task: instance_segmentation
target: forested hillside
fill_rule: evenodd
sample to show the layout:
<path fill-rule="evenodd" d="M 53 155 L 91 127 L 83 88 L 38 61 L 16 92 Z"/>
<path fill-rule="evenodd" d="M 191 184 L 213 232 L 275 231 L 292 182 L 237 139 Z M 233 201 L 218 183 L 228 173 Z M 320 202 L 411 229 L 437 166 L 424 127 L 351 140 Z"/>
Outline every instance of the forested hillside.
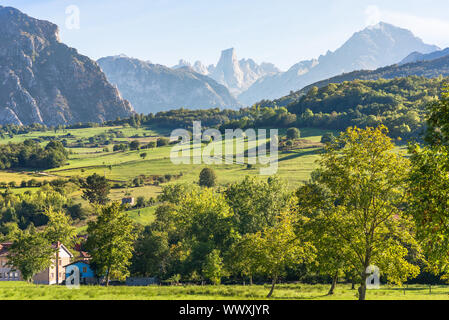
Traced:
<path fill-rule="evenodd" d="M 265 103 L 248 108 L 243 108 L 238 111 L 213 109 L 192 111 L 183 109 L 144 116 L 140 116 L 109 123 L 119 125 L 127 122 L 131 125 L 138 123 L 155 125 L 163 127 L 181 127 L 186 128 L 192 125 L 192 121 L 202 121 L 203 126 L 209 127 L 230 128 L 253 128 L 268 127 L 283 128 L 296 127 L 300 128 L 309 127 L 331 130 L 344 130 L 350 126 L 362 127 L 384 125 L 388 128 L 392 137 L 407 139 L 414 137 L 419 137 L 424 127 L 426 105 L 438 97 L 445 79 L 441 77 L 430 79 L 425 77 L 411 76 L 406 78 L 371 80 L 357 80 L 340 83 L 331 83 L 321 88 L 315 87 L 311 88 L 306 95 L 301 96 L 298 100 L 287 105 L 279 106 L 275 102 Z"/>
<path fill-rule="evenodd" d="M 445 56 L 438 59 L 427 61 L 420 61 L 413 63 L 399 65 L 397 64 L 373 70 L 361 70 L 343 74 L 324 80 L 312 84 L 279 99 L 271 101 L 266 100 L 261 102 L 262 105 L 272 105 L 285 106 L 295 101 L 315 87 L 321 88 L 331 83 L 340 83 L 345 81 L 364 80 L 392 79 L 401 77 L 418 76 L 429 78 L 433 78 L 441 76 L 445 77 L 449 76 L 449 56 Z"/>
<path fill-rule="evenodd" d="M 400 136 L 404 137 L 418 134 L 423 128 L 425 117 L 425 108 L 428 103 L 438 97 L 443 83 L 443 77 L 431 79 L 413 76 L 411 77 L 388 80 L 383 79 L 372 81 L 357 80 L 338 84 L 333 83 L 320 88 L 314 87 L 296 103 L 291 103 L 288 107 L 289 112 L 297 115 L 298 126 L 307 126 L 332 129 L 343 130 L 349 126 L 355 125 L 360 127 L 375 126 L 382 124 L 388 127 L 392 136 Z"/>

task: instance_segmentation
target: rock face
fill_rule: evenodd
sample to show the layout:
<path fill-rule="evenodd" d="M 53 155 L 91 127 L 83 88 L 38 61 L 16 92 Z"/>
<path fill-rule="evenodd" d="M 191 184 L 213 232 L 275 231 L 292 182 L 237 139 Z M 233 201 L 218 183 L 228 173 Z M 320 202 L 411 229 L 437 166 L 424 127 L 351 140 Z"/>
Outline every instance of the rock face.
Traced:
<path fill-rule="evenodd" d="M 419 52 L 414 52 L 401 61 L 399 64 L 400 65 L 417 62 L 424 61 L 429 61 L 444 57 L 449 55 L 449 48 L 446 48 L 446 49 L 433 52 L 428 54 L 424 54 Z"/>
<path fill-rule="evenodd" d="M 232 49 L 223 50 L 220 58 L 216 66 L 212 65 L 206 67 L 198 60 L 193 66 L 188 61 L 180 60 L 178 64 L 172 68 L 177 69 L 181 67 L 187 67 L 191 68 L 196 72 L 205 75 L 207 75 L 228 88 L 233 95 L 237 96 L 246 90 L 259 79 L 268 75 L 274 75 L 280 73 L 280 71 L 274 64 L 262 62 L 259 66 L 253 59 L 244 59 L 238 60 L 235 49 L 231 48 Z"/>
<path fill-rule="evenodd" d="M 130 115 L 134 112 L 128 101 L 122 99 L 117 89 L 109 83 L 97 64 L 87 57 L 78 54 L 76 50 L 65 45 L 59 41 L 58 27 L 50 22 L 34 19 L 13 8 L 0 6 L 0 124 L 16 123 L 26 125 L 34 123 L 41 123 L 49 125 L 67 124 L 81 122 L 100 122 Z"/>
<path fill-rule="evenodd" d="M 202 74 L 195 72 L 193 68 L 185 61 L 181 61 L 179 65 L 174 68 L 170 68 L 160 65 L 151 64 L 140 60 L 121 56 L 107 57 L 99 59 L 98 63 L 111 82 L 116 85 L 125 98 L 131 101 L 137 112 L 142 113 L 153 113 L 182 107 L 191 109 L 220 108 L 236 108 L 241 106 L 234 97 L 233 97 L 225 86 L 219 84 L 214 80 Z"/>
<path fill-rule="evenodd" d="M 195 72 L 204 75 L 208 75 L 209 73 L 208 69 L 199 61 L 196 61 L 193 66 L 190 62 L 182 59 L 180 59 L 178 65 L 172 67 L 172 69 L 178 69 L 182 68 L 187 67 L 191 69 Z"/>
<path fill-rule="evenodd" d="M 246 90 L 255 82 L 259 79 L 265 76 L 279 73 L 280 72 L 273 64 L 265 63 L 259 65 L 251 59 L 243 59 L 238 61 L 236 53 L 234 48 L 223 50 L 219 61 L 215 67 L 209 67 L 210 76 L 218 82 L 226 86 L 234 95 L 238 95 Z"/>
<path fill-rule="evenodd" d="M 425 53 L 436 51 L 438 47 L 426 44 L 420 39 L 416 37 L 409 31 L 384 23 L 380 23 L 354 34 L 345 44 L 334 52 L 329 52 L 315 60 L 300 62 L 284 73 L 268 76 L 260 79 L 238 97 L 241 102 L 247 105 L 255 103 L 263 99 L 272 99 L 287 95 L 291 91 L 296 91 L 309 84 L 347 72 L 365 69 L 372 70 L 397 63 L 414 51 Z"/>

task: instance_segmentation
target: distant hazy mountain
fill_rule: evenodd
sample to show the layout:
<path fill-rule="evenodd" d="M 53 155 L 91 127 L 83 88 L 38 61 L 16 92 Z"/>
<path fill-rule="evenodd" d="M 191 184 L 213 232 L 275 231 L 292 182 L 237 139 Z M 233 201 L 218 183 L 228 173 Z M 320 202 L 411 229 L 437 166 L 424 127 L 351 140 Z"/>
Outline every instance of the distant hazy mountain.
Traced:
<path fill-rule="evenodd" d="M 200 61 L 196 61 L 194 65 L 193 65 L 189 62 L 185 60 L 181 59 L 178 64 L 178 65 L 173 66 L 172 69 L 179 69 L 185 67 L 187 67 L 193 70 L 193 71 L 203 75 L 208 75 L 209 73 L 208 68 L 205 67 Z"/>
<path fill-rule="evenodd" d="M 199 60 L 193 65 L 187 61 L 181 59 L 178 64 L 171 68 L 176 69 L 183 67 L 188 67 L 201 74 L 210 76 L 212 78 L 229 89 L 232 94 L 238 95 L 249 88 L 256 81 L 264 76 L 277 74 L 281 71 L 273 64 L 264 62 L 259 65 L 253 59 L 244 59 L 238 60 L 238 59 L 234 48 L 223 50 L 217 65 L 204 66 Z"/>
<path fill-rule="evenodd" d="M 189 64 L 185 65 L 179 65 L 174 68 L 170 68 L 160 65 L 151 64 L 140 60 L 117 55 L 116 57 L 107 57 L 99 59 L 98 63 L 111 83 L 115 84 L 126 99 L 132 102 L 136 111 L 140 113 L 146 113 L 155 112 L 179 108 L 183 107 L 193 109 L 214 108 L 212 107 L 227 108 L 234 108 L 240 106 L 236 99 L 231 95 L 227 88 L 208 77 L 195 71 Z M 181 64 L 186 63 L 181 60 Z"/>
<path fill-rule="evenodd" d="M 272 99 L 287 95 L 291 91 L 295 91 L 314 82 L 346 72 L 365 69 L 373 70 L 380 67 L 397 63 L 413 52 L 431 53 L 439 49 L 435 46 L 426 44 L 420 39 L 414 36 L 410 31 L 384 23 L 379 23 L 354 34 L 345 44 L 334 52 L 329 52 L 315 60 L 300 62 L 284 73 L 264 77 L 255 82 L 249 89 L 238 96 L 239 100 L 247 106 L 263 99 Z"/>
<path fill-rule="evenodd" d="M 422 61 L 428 61 L 433 60 L 449 55 L 449 48 L 446 48 L 446 49 L 433 52 L 428 54 L 424 54 L 419 52 L 413 52 L 399 63 L 400 65 L 410 63 Z"/>
<path fill-rule="evenodd" d="M 322 88 L 332 83 L 341 83 L 346 81 L 361 80 L 391 79 L 411 76 L 420 76 L 428 78 L 434 78 L 440 76 L 449 77 L 449 55 L 444 56 L 444 57 L 428 61 L 421 61 L 401 65 L 397 64 L 377 69 L 378 70 L 364 70 L 347 73 L 314 83 L 299 90 L 274 101 L 265 103 L 265 105 L 272 105 L 285 106 L 295 101 L 299 100 L 302 96 L 306 94 L 314 87 Z"/>
<path fill-rule="evenodd" d="M 0 124 L 24 124 L 41 123 L 52 125 L 92 121 L 98 122 L 129 116 L 134 112 L 128 101 L 122 99 L 117 89 L 109 83 L 97 64 L 87 57 L 78 54 L 76 50 L 59 42 L 58 27 L 50 22 L 34 19 L 13 8 L 0 6 Z"/>

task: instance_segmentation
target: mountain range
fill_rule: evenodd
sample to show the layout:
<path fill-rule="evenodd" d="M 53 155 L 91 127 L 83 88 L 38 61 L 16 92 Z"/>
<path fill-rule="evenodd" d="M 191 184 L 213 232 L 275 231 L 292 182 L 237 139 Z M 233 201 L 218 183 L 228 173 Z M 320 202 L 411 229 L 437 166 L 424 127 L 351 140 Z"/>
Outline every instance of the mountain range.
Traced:
<path fill-rule="evenodd" d="M 426 60 L 403 64 L 396 64 L 374 70 L 363 70 L 346 73 L 340 75 L 316 82 L 290 94 L 272 101 L 265 100 L 262 105 L 266 106 L 286 106 L 293 102 L 297 101 L 303 96 L 307 94 L 313 87 L 322 88 L 332 83 L 337 84 L 345 82 L 350 82 L 356 80 L 370 80 L 387 79 L 402 78 L 412 76 L 418 76 L 428 78 L 435 78 L 440 76 L 445 77 L 449 77 L 449 53 L 448 55 L 432 60 Z"/>
<path fill-rule="evenodd" d="M 237 97 L 243 104 L 250 105 L 264 99 L 275 99 L 286 95 L 291 91 L 295 91 L 314 82 L 344 73 L 359 70 L 372 70 L 397 63 L 405 58 L 412 52 L 429 53 L 440 49 L 436 46 L 425 44 L 422 40 L 416 37 L 408 30 L 384 23 L 379 23 L 354 34 L 346 43 L 334 52 L 329 52 L 317 59 L 299 62 L 286 72 L 261 78 L 246 91 Z"/>
<path fill-rule="evenodd" d="M 134 111 L 130 103 L 122 98 L 118 90 L 108 82 L 105 76 L 96 62 L 85 56 L 78 54 L 77 50 L 71 48 L 60 42 L 58 28 L 55 24 L 45 21 L 34 19 L 13 8 L 0 6 L 0 124 L 12 124 L 25 125 L 35 123 L 40 123 L 49 125 L 68 124 L 80 122 L 100 122 L 117 118 L 130 116 Z"/>
<path fill-rule="evenodd" d="M 426 44 L 407 30 L 383 22 L 356 33 L 338 49 L 314 59 L 298 62 L 285 72 L 281 72 L 275 65 L 266 62 L 258 64 L 252 59 L 238 59 L 235 48 L 223 50 L 217 64 L 207 66 L 197 60 L 193 65 L 183 59 L 172 68 L 120 55 L 102 58 L 96 62 L 62 43 L 59 38 L 58 27 L 50 22 L 34 19 L 13 8 L 0 6 L 0 124 L 14 123 L 21 124 L 43 123 L 48 125 L 69 124 L 80 122 L 99 122 L 132 115 L 136 111 L 140 113 L 148 113 L 180 108 L 200 109 L 211 108 L 237 108 L 264 100 L 282 97 L 283 103 L 297 97 L 310 89 L 310 85 L 323 86 L 329 83 L 358 79 L 374 79 L 413 75 L 432 77 L 440 75 L 449 75 L 449 49 L 440 50 L 437 46 Z"/>
<path fill-rule="evenodd" d="M 216 66 L 214 65 L 204 66 L 201 61 L 196 61 L 193 65 L 185 60 L 181 59 L 178 64 L 171 68 L 176 69 L 183 67 L 191 67 L 194 71 L 210 77 L 228 88 L 233 95 L 237 96 L 246 90 L 259 79 L 267 76 L 277 74 L 281 72 L 274 64 L 264 62 L 259 65 L 252 59 L 244 59 L 238 60 L 235 48 L 230 48 L 221 52 L 220 58 Z"/>
<path fill-rule="evenodd" d="M 399 63 L 401 65 L 409 63 L 417 62 L 422 61 L 428 61 L 433 60 L 449 55 L 449 48 L 447 48 L 443 50 L 440 50 L 426 54 L 424 54 L 420 52 L 413 52 Z"/>
<path fill-rule="evenodd" d="M 192 109 L 219 108 L 236 108 L 241 107 L 239 103 L 230 93 L 227 88 L 209 77 L 197 72 L 188 64 L 170 68 L 121 55 L 102 58 L 97 61 L 101 68 L 105 73 L 109 81 L 118 87 L 123 96 L 131 102 L 137 112 L 146 114 L 151 113 L 184 107 Z"/>

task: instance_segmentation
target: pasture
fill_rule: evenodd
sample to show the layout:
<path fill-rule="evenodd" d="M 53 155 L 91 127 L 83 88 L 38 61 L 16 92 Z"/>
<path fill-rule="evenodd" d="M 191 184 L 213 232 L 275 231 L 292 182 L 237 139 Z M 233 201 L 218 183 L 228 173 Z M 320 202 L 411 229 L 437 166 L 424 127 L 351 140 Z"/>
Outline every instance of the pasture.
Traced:
<path fill-rule="evenodd" d="M 109 197 L 113 200 L 119 200 L 126 196 L 154 198 L 159 194 L 163 185 L 169 183 L 197 183 L 200 171 L 208 165 L 202 164 L 186 164 L 176 165 L 169 159 L 172 146 L 168 146 L 132 151 L 112 151 L 114 145 L 135 140 L 139 141 L 141 146 L 162 136 L 168 136 L 170 132 L 163 130 L 146 127 L 135 128 L 127 126 L 116 127 L 99 127 L 39 132 L 17 135 L 11 138 L 0 139 L 0 144 L 5 144 L 11 142 L 21 142 L 27 139 L 37 139 L 44 145 L 51 139 L 64 139 L 67 144 L 66 148 L 70 153 L 68 163 L 62 167 L 38 172 L 4 170 L 0 171 L 0 182 L 8 183 L 13 182 L 18 186 L 11 191 L 18 193 L 36 190 L 38 188 L 20 188 L 20 182 L 32 179 L 41 182 L 59 178 L 80 177 L 86 177 L 95 173 L 105 176 L 111 183 L 128 184 L 126 188 L 113 188 Z M 308 180 L 312 171 L 316 168 L 322 147 L 319 143 L 325 131 L 314 129 L 302 129 L 301 134 L 301 146 L 279 152 L 279 164 L 278 175 L 287 181 L 290 188 L 294 189 Z M 219 187 L 241 180 L 248 175 L 259 175 L 259 170 L 262 165 L 258 164 L 249 169 L 246 164 L 235 164 L 229 165 L 211 165 L 217 174 Z M 136 187 L 131 183 L 134 178 L 141 176 L 149 177 L 170 175 L 178 177 L 159 184 L 147 184 Z M 148 208 L 129 212 L 136 222 L 146 225 L 152 222 L 155 208 Z M 97 137 L 112 133 L 120 133 L 120 137 L 116 137 L 107 145 L 88 143 Z M 76 191 L 71 196 L 75 202 L 88 205 L 81 197 L 81 191 Z M 84 226 L 78 226 L 80 231 L 84 230 Z M 142 153 L 147 153 L 143 159 Z M 85 144 L 79 146 L 80 141 Z"/>
<path fill-rule="evenodd" d="M 270 286 L 264 285 L 245 286 L 241 285 L 201 286 L 190 285 L 182 286 L 159 286 L 137 287 L 115 286 L 106 287 L 98 286 L 82 286 L 78 289 L 69 289 L 64 286 L 49 286 L 29 284 L 22 282 L 0 282 L 0 300 L 265 300 Z M 351 290 L 351 284 L 339 284 L 334 295 L 328 296 L 329 285 L 289 284 L 282 284 L 277 286 L 271 299 L 276 300 L 357 300 L 356 294 L 357 290 Z M 412 285 L 404 287 L 397 287 L 383 286 L 378 290 L 368 290 L 367 300 L 449 300 L 449 286 L 433 286 L 430 291 L 429 286 L 419 285 Z"/>

